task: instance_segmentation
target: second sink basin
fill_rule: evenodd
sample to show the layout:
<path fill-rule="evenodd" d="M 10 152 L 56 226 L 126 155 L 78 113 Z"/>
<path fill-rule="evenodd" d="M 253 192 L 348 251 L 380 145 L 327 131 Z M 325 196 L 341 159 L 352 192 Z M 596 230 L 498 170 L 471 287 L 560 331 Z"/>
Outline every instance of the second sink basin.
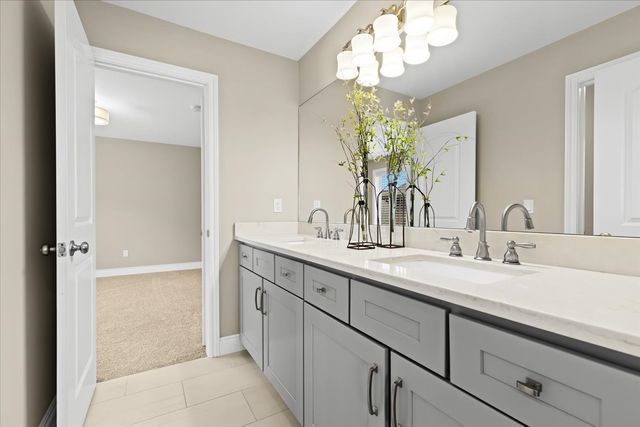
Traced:
<path fill-rule="evenodd" d="M 480 284 L 487 284 L 509 279 L 523 275 L 534 274 L 539 271 L 518 266 L 497 265 L 493 263 L 478 261 L 477 263 L 459 259 L 450 259 L 425 255 L 411 255 L 405 256 L 376 259 L 370 262 L 388 265 L 394 273 L 412 277 L 429 276 L 436 276 Z"/>

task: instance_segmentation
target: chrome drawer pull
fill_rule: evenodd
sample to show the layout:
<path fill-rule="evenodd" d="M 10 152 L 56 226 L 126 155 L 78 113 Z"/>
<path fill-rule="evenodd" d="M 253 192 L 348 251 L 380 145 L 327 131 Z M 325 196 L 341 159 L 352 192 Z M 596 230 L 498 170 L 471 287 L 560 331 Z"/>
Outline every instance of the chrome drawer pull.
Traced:
<path fill-rule="evenodd" d="M 286 278 L 290 278 L 291 274 L 291 272 L 289 271 L 281 271 L 281 276 Z"/>
<path fill-rule="evenodd" d="M 526 382 L 516 381 L 516 388 L 520 391 L 530 396 L 535 397 L 539 397 L 541 393 L 542 389 L 542 384 L 536 381 L 526 377 Z"/>
<path fill-rule="evenodd" d="M 254 295 L 254 301 L 255 309 L 258 311 L 262 312 L 262 308 L 258 306 L 258 293 L 261 292 L 261 287 L 257 287 L 255 290 Z M 262 301 L 262 295 L 261 297 L 261 303 Z"/>
<path fill-rule="evenodd" d="M 316 292 L 320 294 L 326 294 L 327 290 L 326 287 L 319 287 L 315 289 Z"/>
<path fill-rule="evenodd" d="M 373 375 L 378 372 L 378 367 L 375 363 L 369 367 L 368 378 L 368 410 L 370 415 L 378 416 L 378 408 L 373 404 L 372 399 Z"/>
<path fill-rule="evenodd" d="M 243 254 L 241 255 L 243 259 L 247 259 L 248 257 L 249 256 L 245 253 L 241 253 Z"/>
<path fill-rule="evenodd" d="M 391 403 L 393 410 L 393 427 L 402 427 L 398 424 L 397 417 L 397 406 L 398 396 L 397 398 L 398 389 L 403 387 L 403 380 L 399 377 L 394 381 L 393 386 L 393 390 L 392 405 Z"/>

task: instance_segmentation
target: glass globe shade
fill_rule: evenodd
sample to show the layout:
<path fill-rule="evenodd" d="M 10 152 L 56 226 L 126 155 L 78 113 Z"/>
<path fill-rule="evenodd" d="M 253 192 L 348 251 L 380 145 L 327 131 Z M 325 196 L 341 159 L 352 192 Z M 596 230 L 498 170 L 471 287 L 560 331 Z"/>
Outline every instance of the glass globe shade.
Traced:
<path fill-rule="evenodd" d="M 353 64 L 352 55 L 352 51 L 346 50 L 338 53 L 337 58 L 337 67 L 336 78 L 343 80 L 350 80 L 356 78 L 358 75 L 358 71 L 357 67 Z"/>
<path fill-rule="evenodd" d="M 383 60 L 382 65 L 380 69 L 380 74 L 386 77 L 392 78 L 397 77 L 403 74 L 405 70 L 404 66 L 403 57 L 403 49 L 400 47 L 398 47 L 393 50 L 388 52 L 383 53 Z"/>
<path fill-rule="evenodd" d="M 373 46 L 374 50 L 378 52 L 387 52 L 393 50 L 401 44 L 398 27 L 398 18 L 393 14 L 384 14 L 375 19 L 373 24 L 375 39 Z"/>
<path fill-rule="evenodd" d="M 367 33 L 361 33 L 353 37 L 351 41 L 352 53 L 352 61 L 354 65 L 361 67 L 372 63 L 376 60 L 373 48 L 373 36 Z"/>
<path fill-rule="evenodd" d="M 455 7 L 450 5 L 443 5 L 435 9 L 435 23 L 432 29 L 428 34 L 427 40 L 430 45 L 438 47 L 448 45 L 457 39 L 458 35 L 458 31 L 456 27 L 456 21 L 457 11 Z"/>
<path fill-rule="evenodd" d="M 405 5 L 406 17 L 406 22 L 404 26 L 404 30 L 407 35 L 425 35 L 433 26 L 435 19 L 434 17 L 433 0 L 408 0 Z"/>
<path fill-rule="evenodd" d="M 407 64 L 416 65 L 426 62 L 430 57 L 429 46 L 427 40 L 427 34 L 422 35 L 407 35 L 405 39 L 404 60 Z"/>

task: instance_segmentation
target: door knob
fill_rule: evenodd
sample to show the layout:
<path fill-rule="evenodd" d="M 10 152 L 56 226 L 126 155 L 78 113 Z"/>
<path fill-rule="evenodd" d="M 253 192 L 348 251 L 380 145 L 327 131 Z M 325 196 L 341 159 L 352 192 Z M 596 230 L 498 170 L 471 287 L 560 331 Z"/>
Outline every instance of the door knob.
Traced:
<path fill-rule="evenodd" d="M 56 253 L 56 246 L 54 245 L 43 244 L 40 249 L 41 254 L 46 256 L 47 255 L 54 253 Z"/>
<path fill-rule="evenodd" d="M 56 246 L 57 245 L 53 245 L 43 244 L 40 248 L 40 250 L 41 254 L 46 256 L 50 254 L 55 254 L 59 257 L 64 257 L 66 254 L 66 247 L 65 243 L 61 243 Z"/>
<path fill-rule="evenodd" d="M 70 240 L 69 250 L 70 256 L 74 256 L 75 252 L 79 251 L 83 254 L 84 254 L 88 253 L 89 249 L 89 245 L 86 241 L 79 244 L 80 245 L 76 244 L 74 240 Z"/>

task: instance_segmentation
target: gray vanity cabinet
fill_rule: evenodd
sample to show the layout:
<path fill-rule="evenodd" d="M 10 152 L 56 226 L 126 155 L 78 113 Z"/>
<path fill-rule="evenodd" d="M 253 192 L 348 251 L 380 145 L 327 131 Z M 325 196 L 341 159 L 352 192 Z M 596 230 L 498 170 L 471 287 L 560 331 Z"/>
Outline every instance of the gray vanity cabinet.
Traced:
<path fill-rule="evenodd" d="M 391 357 L 391 383 L 390 387 L 391 405 L 391 427 L 514 427 L 522 425 L 493 409 L 415 364 L 392 352 Z"/>
<path fill-rule="evenodd" d="M 382 427 L 386 425 L 386 386 L 388 350 L 380 345 L 320 311 L 305 302 L 304 307 L 304 355 L 305 389 L 304 418 L 306 427 Z"/>
<path fill-rule="evenodd" d="M 262 286 L 263 280 L 261 277 L 241 266 L 239 275 L 240 281 L 240 338 L 242 344 L 252 357 L 261 369 L 263 366 L 262 340 L 263 334 L 263 317 L 260 305 L 264 299 Z"/>
<path fill-rule="evenodd" d="M 627 427 L 640 425 L 640 376 L 630 372 L 497 328 L 467 318 L 451 315 L 450 320 L 450 358 L 451 381 L 455 384 L 506 413 L 532 427 L 562 426 L 567 427 Z"/>
<path fill-rule="evenodd" d="M 297 419 L 302 423 L 303 405 L 303 302 L 300 298 L 265 280 L 264 285 L 264 323 L 263 346 L 264 373 Z"/>

